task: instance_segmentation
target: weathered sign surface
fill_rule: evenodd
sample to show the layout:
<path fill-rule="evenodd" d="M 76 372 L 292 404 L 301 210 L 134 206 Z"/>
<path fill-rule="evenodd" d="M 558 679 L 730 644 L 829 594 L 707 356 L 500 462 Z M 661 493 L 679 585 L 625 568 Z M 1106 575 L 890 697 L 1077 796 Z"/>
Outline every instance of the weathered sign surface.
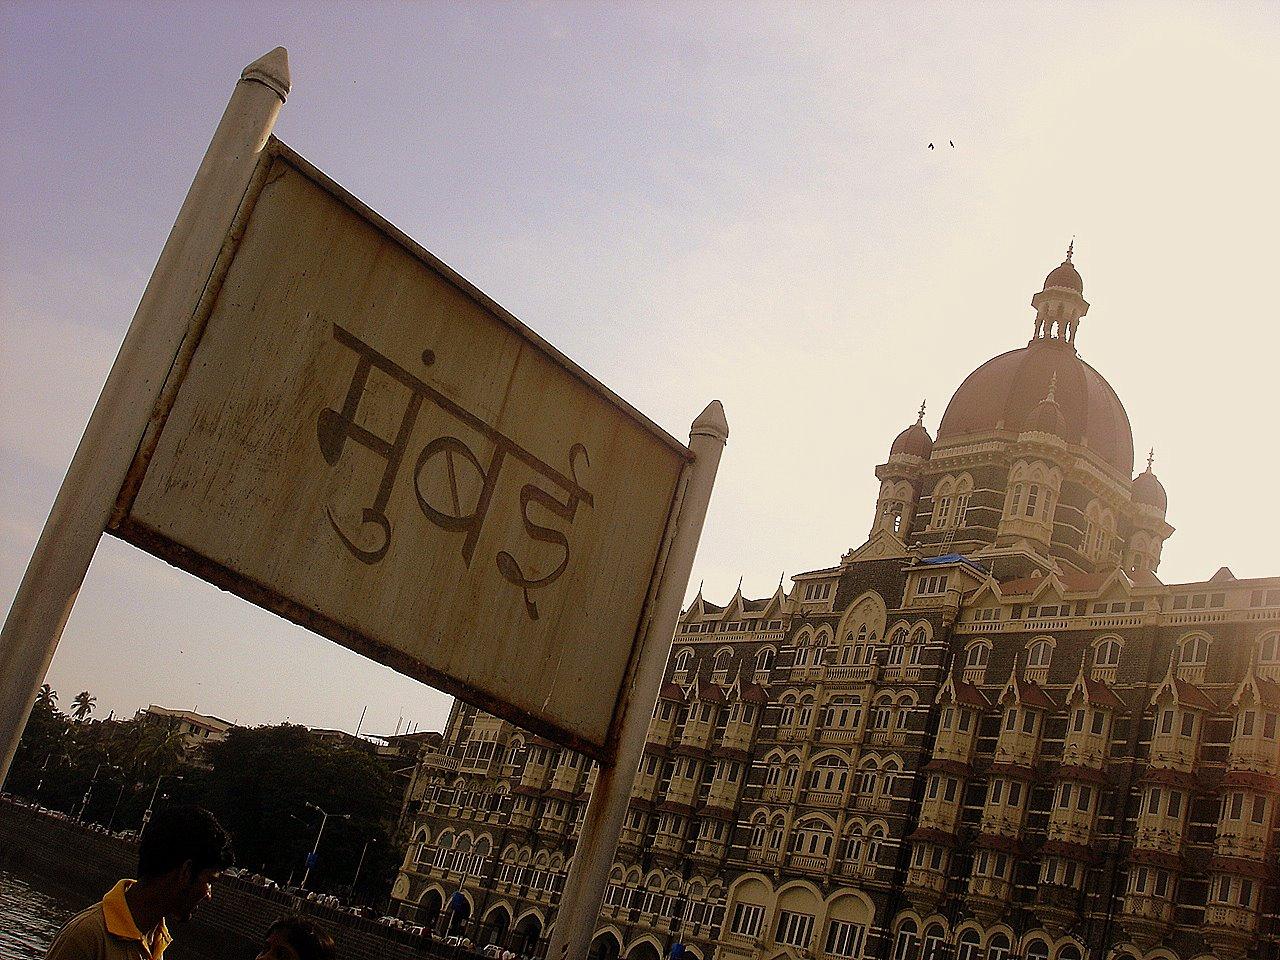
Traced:
<path fill-rule="evenodd" d="M 272 140 L 222 258 L 206 319 L 181 353 L 117 507 L 111 532 L 349 647 L 599 757 L 609 755 L 611 727 L 688 451 L 280 143 Z"/>

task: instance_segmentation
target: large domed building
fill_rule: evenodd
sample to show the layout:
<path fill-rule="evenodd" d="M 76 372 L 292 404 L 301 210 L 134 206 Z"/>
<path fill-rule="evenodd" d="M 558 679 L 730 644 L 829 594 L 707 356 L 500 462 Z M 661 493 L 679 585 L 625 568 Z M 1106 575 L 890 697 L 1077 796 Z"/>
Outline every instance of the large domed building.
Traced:
<path fill-rule="evenodd" d="M 1066 259 L 1046 277 L 1043 288 L 1032 299 L 1035 332 L 1026 346 L 1002 354 L 981 365 L 960 384 L 943 414 L 936 439 L 930 437 L 921 417 L 894 440 L 888 461 L 876 470 L 882 486 L 873 530 L 886 530 L 925 553 L 958 552 L 988 561 L 993 570 L 1028 575 L 1053 569 L 1079 573 L 1103 571 L 1117 565 L 1138 581 L 1156 572 L 1163 543 L 1174 530 L 1164 520 L 1164 491 L 1150 469 L 1134 480 L 1132 428 L 1121 400 L 1107 380 L 1078 354 L 1076 336 L 1089 307 L 1069 249 Z"/>
<path fill-rule="evenodd" d="M 1090 307 L 1070 249 L 1033 297 L 1030 341 L 979 366 L 960 383 L 932 437 L 922 410 L 889 446 L 867 540 L 760 599 L 737 592 L 721 605 L 699 595 L 681 617 L 590 951 L 593 960 L 1095 960 L 1279 960 L 1280 942 L 1280 578 L 1238 579 L 1224 566 L 1202 581 L 1167 585 L 1157 577 L 1163 545 L 1173 532 L 1151 455 L 1135 478 L 1132 427 L 1116 390 L 1078 352 L 1078 334 Z M 405 803 L 410 847 L 392 894 L 400 915 L 481 944 L 496 943 L 533 958 L 543 952 L 594 776 L 589 761 L 460 702 L 450 716 L 442 750 L 423 755 Z"/>

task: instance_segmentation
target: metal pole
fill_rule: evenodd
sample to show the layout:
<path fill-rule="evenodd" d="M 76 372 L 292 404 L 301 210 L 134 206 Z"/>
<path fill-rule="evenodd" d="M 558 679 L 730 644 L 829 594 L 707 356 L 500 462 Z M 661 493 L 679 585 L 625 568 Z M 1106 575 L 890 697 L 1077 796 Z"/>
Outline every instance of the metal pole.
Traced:
<path fill-rule="evenodd" d="M 277 48 L 244 69 L 179 212 L 61 486 L 0 633 L 0 784 L 6 777 L 35 698 L 168 375 L 290 86 L 287 52 Z"/>
<path fill-rule="evenodd" d="M 375 842 L 375 838 L 369 838 L 365 843 L 362 850 L 353 879 L 351 887 L 351 897 L 354 902 L 355 890 L 367 851 L 370 843 Z"/>
<path fill-rule="evenodd" d="M 316 858 L 320 841 L 329 815 L 325 811 L 318 807 L 313 807 L 322 813 L 322 818 L 319 830 L 318 830 L 313 848 L 308 858 L 302 880 L 300 885 L 302 889 L 306 889 L 306 887 L 312 863 Z"/>
<path fill-rule="evenodd" d="M 110 818 L 106 827 L 107 831 L 110 832 L 114 823 L 127 781 L 123 780 Z"/>
<path fill-rule="evenodd" d="M 713 401 L 692 424 L 689 445 L 695 459 L 686 470 L 684 488 L 656 591 L 652 596 L 640 654 L 628 690 L 624 691 L 618 722 L 618 745 L 614 763 L 600 766 L 571 864 L 546 954 L 547 960 L 585 960 L 599 915 L 620 831 L 629 804 L 632 786 L 643 752 L 647 730 L 665 668 L 709 503 L 718 466 L 729 432 L 721 402 Z"/>
<path fill-rule="evenodd" d="M 90 782 L 82 799 L 80 810 L 76 817 L 77 821 L 83 821 L 84 815 L 100 770 L 101 766 L 101 761 L 96 766 Z"/>
<path fill-rule="evenodd" d="M 157 795 L 160 784 L 165 775 L 161 773 L 158 777 L 147 807 L 144 813 L 142 820 L 141 829 L 145 829 L 151 817 L 155 799 Z"/>

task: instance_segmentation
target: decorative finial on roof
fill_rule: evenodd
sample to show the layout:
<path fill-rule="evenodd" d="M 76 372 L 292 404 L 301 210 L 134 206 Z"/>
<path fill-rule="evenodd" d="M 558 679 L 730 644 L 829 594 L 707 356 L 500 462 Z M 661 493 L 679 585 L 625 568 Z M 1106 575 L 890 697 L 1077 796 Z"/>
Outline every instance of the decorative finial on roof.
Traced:
<path fill-rule="evenodd" d="M 1052 375 L 1046 399 L 1051 402 L 1055 402 L 1056 378 L 1056 369 Z"/>
<path fill-rule="evenodd" d="M 740 595 L 743 581 L 743 577 L 741 574 L 739 580 L 737 587 L 737 593 Z"/>
<path fill-rule="evenodd" d="M 1147 471 L 1151 473 L 1154 459 L 1154 447 L 1152 447 L 1149 452 L 1147 463 Z"/>
<path fill-rule="evenodd" d="M 1074 246 L 1074 235 L 1071 240 L 1067 251 L 1066 258 L 1064 262 L 1070 263 L 1072 261 Z"/>
<path fill-rule="evenodd" d="M 922 400 L 918 413 L 917 425 L 922 425 L 926 409 L 927 400 L 923 399 Z"/>

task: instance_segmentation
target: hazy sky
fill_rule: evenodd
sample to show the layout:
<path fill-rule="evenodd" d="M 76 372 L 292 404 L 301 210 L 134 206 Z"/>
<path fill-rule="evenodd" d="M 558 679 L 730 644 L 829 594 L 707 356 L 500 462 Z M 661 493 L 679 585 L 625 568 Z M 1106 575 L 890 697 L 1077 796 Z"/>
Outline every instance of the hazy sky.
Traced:
<path fill-rule="evenodd" d="M 830 564 L 866 536 L 877 492 L 873 469 L 925 396 L 931 433 L 960 379 L 989 356 L 1026 343 L 1033 325 L 1029 300 L 1073 236 L 1090 309 L 1077 344 L 1126 402 L 1140 452 L 1154 444 L 1175 527 L 1159 574 L 1167 581 L 1204 579 L 1225 563 L 1239 576 L 1280 575 L 1276 385 L 1280 321 L 1273 284 L 1280 258 L 1279 8 L 1272 4 L 471 3 L 6 4 L 0 7 L 0 599 L 6 611 L 63 473 L 180 203 L 240 69 L 279 43 L 289 48 L 294 86 L 275 133 L 679 437 L 709 398 L 723 399 L 733 431 L 695 572 L 710 599 L 771 593 L 781 574 Z M 367 703 L 366 731 L 391 732 L 400 716 L 429 728 L 444 721 L 448 699 L 105 537 L 48 676 L 66 700 L 86 686 L 117 715 L 154 701 L 254 723 L 284 720 L 352 728 Z"/>

